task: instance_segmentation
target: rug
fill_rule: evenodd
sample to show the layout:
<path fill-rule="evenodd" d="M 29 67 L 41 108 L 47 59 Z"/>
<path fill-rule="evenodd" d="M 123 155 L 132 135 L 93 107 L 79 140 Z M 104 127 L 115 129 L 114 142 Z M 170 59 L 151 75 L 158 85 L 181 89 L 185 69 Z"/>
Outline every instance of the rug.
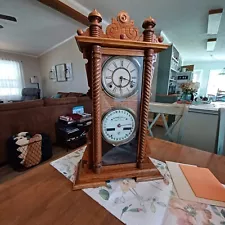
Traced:
<path fill-rule="evenodd" d="M 150 158 L 153 163 L 158 169 L 165 179 L 161 180 L 144 182 L 136 182 L 132 179 L 119 179 L 108 182 L 106 187 L 93 188 L 83 189 L 83 191 L 121 221 L 125 224 L 130 225 L 218 225 L 225 225 L 225 209 L 222 208 L 199 203 L 184 201 L 178 198 L 176 191 L 174 187 L 168 170 L 166 164 L 155 159 Z M 74 169 L 80 161 L 85 150 L 85 147 L 78 150 L 50 163 L 51 165 L 72 182 L 74 178 Z"/>

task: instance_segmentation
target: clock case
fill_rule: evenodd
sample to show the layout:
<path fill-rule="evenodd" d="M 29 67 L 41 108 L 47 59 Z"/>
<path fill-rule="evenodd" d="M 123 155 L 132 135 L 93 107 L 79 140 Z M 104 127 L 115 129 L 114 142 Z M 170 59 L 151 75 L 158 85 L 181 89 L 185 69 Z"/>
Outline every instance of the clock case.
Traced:
<path fill-rule="evenodd" d="M 120 178 L 134 178 L 138 181 L 143 181 L 163 178 L 159 172 L 152 163 L 146 154 L 146 140 L 148 120 L 149 106 L 151 91 L 151 84 L 154 72 L 155 54 L 168 48 L 170 46 L 160 43 L 163 41 L 161 37 L 158 37 L 154 34 L 155 20 L 150 17 L 144 21 L 142 26 L 144 29 L 143 34 L 139 35 L 139 30 L 134 26 L 134 22 L 125 11 L 121 11 L 116 18 L 113 18 L 111 24 L 107 26 L 105 34 L 101 25 L 102 17 L 95 9 L 89 14 L 88 18 L 90 25 L 86 31 L 78 30 L 78 35 L 76 39 L 79 49 L 83 54 L 83 58 L 87 60 L 86 69 L 89 88 L 88 94 L 92 100 L 92 116 L 93 118 L 92 127 L 88 134 L 88 143 L 83 157 L 74 171 L 74 177 L 73 190 L 93 187 L 104 186 L 108 180 Z M 133 110 L 138 121 L 138 131 L 136 137 L 136 145 L 134 145 L 135 157 L 128 163 L 115 162 L 111 164 L 104 165 L 103 160 L 104 153 L 107 149 L 102 137 L 102 115 L 114 107 L 116 108 L 123 107 Z M 137 93 L 130 97 L 119 101 L 108 95 L 102 88 L 102 67 L 107 59 L 114 56 L 134 57 L 143 58 L 143 69 L 141 86 Z"/>

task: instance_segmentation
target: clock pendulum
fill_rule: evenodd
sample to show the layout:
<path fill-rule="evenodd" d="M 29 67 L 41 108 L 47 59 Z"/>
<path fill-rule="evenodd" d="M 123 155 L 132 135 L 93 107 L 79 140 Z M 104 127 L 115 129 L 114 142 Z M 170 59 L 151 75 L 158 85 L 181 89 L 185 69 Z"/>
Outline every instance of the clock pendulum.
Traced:
<path fill-rule="evenodd" d="M 134 27 L 134 22 L 125 11 L 121 11 L 116 18 L 112 18 L 112 23 L 108 25 L 104 34 L 101 26 L 102 16 L 95 10 L 89 14 L 88 18 L 90 25 L 86 31 L 78 30 L 78 35 L 76 39 L 79 48 L 87 62 L 86 69 L 89 89 L 88 94 L 92 101 L 92 116 L 93 118 L 92 127 L 88 134 L 88 143 L 82 160 L 76 168 L 73 190 L 77 190 L 83 188 L 103 186 L 107 180 L 122 178 L 134 178 L 138 181 L 143 181 L 162 178 L 161 175 L 146 155 L 146 141 L 151 85 L 154 69 L 154 62 L 155 54 L 168 48 L 169 46 L 161 43 L 163 39 L 154 35 L 155 20 L 150 17 L 143 22 L 144 34 L 140 34 L 138 28 Z"/>

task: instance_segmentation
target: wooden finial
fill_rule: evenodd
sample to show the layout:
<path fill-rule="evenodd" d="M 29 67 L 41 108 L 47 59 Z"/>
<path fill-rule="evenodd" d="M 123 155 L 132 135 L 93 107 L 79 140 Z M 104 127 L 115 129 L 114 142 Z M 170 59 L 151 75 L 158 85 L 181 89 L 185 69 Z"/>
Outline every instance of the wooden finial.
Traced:
<path fill-rule="evenodd" d="M 154 20 L 152 17 L 148 17 L 150 18 L 145 19 L 142 26 L 144 29 L 147 29 L 151 27 L 152 28 L 154 28 L 156 24 L 155 18 Z"/>
<path fill-rule="evenodd" d="M 156 22 L 152 17 L 147 18 L 143 23 L 142 26 L 145 30 L 143 31 L 144 37 L 144 41 L 148 42 L 152 42 L 153 40 L 154 26 L 155 28 Z"/>
<path fill-rule="evenodd" d="M 88 15 L 88 18 L 89 22 L 93 22 L 91 21 L 97 19 L 100 20 L 97 22 L 102 22 L 102 17 L 100 13 L 95 9 Z"/>
<path fill-rule="evenodd" d="M 77 32 L 77 34 L 80 35 L 78 36 L 83 35 L 83 33 L 84 33 L 82 29 L 78 29 Z"/>
<path fill-rule="evenodd" d="M 95 9 L 88 15 L 88 19 L 90 23 L 90 36 L 95 37 L 99 37 L 100 33 L 101 26 L 100 24 L 102 20 L 102 17 L 100 13 Z"/>
<path fill-rule="evenodd" d="M 158 40 L 161 44 L 164 40 L 165 39 L 161 36 L 160 37 L 159 35 Z"/>

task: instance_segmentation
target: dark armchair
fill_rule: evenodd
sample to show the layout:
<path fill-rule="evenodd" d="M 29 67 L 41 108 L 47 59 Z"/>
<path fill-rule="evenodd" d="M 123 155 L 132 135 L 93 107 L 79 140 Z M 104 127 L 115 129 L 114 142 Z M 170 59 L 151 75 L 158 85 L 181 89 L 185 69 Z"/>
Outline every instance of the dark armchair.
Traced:
<path fill-rule="evenodd" d="M 22 95 L 21 99 L 17 100 L 11 100 L 8 102 L 17 102 L 26 101 L 40 99 L 40 89 L 36 88 L 23 88 L 22 91 Z"/>
<path fill-rule="evenodd" d="M 25 101 L 30 100 L 40 99 L 40 89 L 36 88 L 23 88 L 22 91 L 22 96 L 21 101 Z"/>

